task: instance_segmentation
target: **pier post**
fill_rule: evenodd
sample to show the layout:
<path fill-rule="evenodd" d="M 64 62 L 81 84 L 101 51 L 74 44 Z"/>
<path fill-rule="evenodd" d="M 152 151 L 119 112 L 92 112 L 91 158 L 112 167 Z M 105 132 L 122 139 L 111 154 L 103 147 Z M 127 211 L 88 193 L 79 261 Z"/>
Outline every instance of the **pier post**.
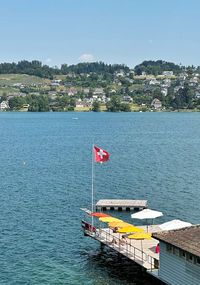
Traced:
<path fill-rule="evenodd" d="M 100 243 L 100 248 L 102 252 L 104 250 L 104 246 L 106 246 L 102 243 Z"/>

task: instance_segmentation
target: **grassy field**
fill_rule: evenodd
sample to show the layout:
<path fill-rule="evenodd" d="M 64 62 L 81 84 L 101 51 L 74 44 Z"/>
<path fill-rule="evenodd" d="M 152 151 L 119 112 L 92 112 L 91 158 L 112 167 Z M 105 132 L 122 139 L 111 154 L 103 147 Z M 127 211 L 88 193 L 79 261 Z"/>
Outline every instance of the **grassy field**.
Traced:
<path fill-rule="evenodd" d="M 86 112 L 91 111 L 91 107 L 75 107 L 74 111 Z M 141 107 L 135 104 L 131 104 L 131 111 L 138 111 L 142 108 Z M 104 105 L 102 105 L 100 109 L 100 111 L 106 111 L 106 106 Z"/>
<path fill-rule="evenodd" d="M 75 107 L 74 111 L 86 112 L 91 111 L 92 107 Z M 103 105 L 100 107 L 100 111 L 106 111 L 106 107 L 107 106 Z"/>
<path fill-rule="evenodd" d="M 21 83 L 28 85 L 40 83 L 51 82 L 47 79 L 44 79 L 36 76 L 32 76 L 24 74 L 0 74 L 0 85 L 1 87 L 5 86 L 9 87 L 14 85 L 12 84 Z"/>
<path fill-rule="evenodd" d="M 131 104 L 131 111 L 138 111 L 142 108 L 141 107 L 135 104 Z"/>
<path fill-rule="evenodd" d="M 140 84 L 136 84 L 132 85 L 129 89 L 131 90 L 129 91 L 140 90 L 142 89 L 142 85 Z"/>
<path fill-rule="evenodd" d="M 9 94 L 7 93 L 12 93 L 19 92 L 19 90 L 15 88 L 9 87 L 4 87 L 0 86 L 0 96 L 4 93 Z"/>
<path fill-rule="evenodd" d="M 79 112 L 77 111 L 82 112 L 86 112 L 91 111 L 91 107 L 76 107 L 75 106 L 74 111 L 76 111 Z"/>

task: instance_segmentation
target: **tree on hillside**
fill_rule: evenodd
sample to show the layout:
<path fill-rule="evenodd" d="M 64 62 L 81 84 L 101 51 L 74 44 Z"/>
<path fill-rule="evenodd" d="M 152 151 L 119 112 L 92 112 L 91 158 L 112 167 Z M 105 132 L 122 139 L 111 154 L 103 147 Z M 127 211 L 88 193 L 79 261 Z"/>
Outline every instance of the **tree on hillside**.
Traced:
<path fill-rule="evenodd" d="M 140 64 L 135 66 L 134 70 L 136 75 L 141 75 L 143 71 L 144 72 L 147 74 L 151 74 L 155 75 L 162 74 L 163 71 L 173 71 L 174 74 L 177 74 L 184 70 L 184 67 L 173 63 L 160 60 L 154 61 L 150 60 L 148 61 L 144 61 Z"/>
<path fill-rule="evenodd" d="M 161 92 L 160 88 L 155 88 L 152 93 L 153 98 L 156 98 L 160 100 L 161 101 L 165 100 L 164 99 L 164 96 Z"/>
<path fill-rule="evenodd" d="M 190 107 L 191 103 L 192 105 L 192 100 L 194 96 L 192 92 L 189 87 L 186 87 L 182 89 L 179 89 L 177 93 L 176 92 L 174 102 L 175 104 L 177 109 L 186 108 Z"/>
<path fill-rule="evenodd" d="M 106 105 L 107 111 L 112 112 L 119 112 L 120 110 L 121 104 L 121 100 L 119 95 L 116 95 L 112 96 L 110 101 L 106 103 Z"/>
<path fill-rule="evenodd" d="M 25 98 L 23 97 L 13 97 L 9 99 L 9 103 L 10 109 L 17 110 L 23 107 L 23 104 L 27 103 L 26 102 Z"/>
<path fill-rule="evenodd" d="M 131 107 L 129 103 L 122 103 L 120 107 L 120 111 L 125 112 L 131 112 Z"/>
<path fill-rule="evenodd" d="M 8 100 L 7 99 L 7 93 L 5 92 L 3 92 L 2 96 L 0 98 L 0 102 Z"/>
<path fill-rule="evenodd" d="M 94 101 L 92 105 L 92 111 L 95 112 L 100 112 L 100 102 L 96 101 Z"/>

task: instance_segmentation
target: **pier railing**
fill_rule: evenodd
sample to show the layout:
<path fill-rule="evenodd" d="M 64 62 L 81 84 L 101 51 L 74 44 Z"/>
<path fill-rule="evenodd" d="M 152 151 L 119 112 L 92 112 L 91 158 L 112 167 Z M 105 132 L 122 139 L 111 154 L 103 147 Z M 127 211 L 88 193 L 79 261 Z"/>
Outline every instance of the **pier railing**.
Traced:
<path fill-rule="evenodd" d="M 131 242 L 122 242 L 120 236 L 114 235 L 112 234 L 110 229 L 106 229 L 100 228 L 97 229 L 93 226 L 84 221 L 82 221 L 82 227 L 85 235 L 87 235 L 92 237 L 104 244 L 112 248 L 118 252 L 129 258 L 142 266 L 151 270 L 158 269 L 159 265 L 159 261 L 157 259 L 131 244 Z"/>

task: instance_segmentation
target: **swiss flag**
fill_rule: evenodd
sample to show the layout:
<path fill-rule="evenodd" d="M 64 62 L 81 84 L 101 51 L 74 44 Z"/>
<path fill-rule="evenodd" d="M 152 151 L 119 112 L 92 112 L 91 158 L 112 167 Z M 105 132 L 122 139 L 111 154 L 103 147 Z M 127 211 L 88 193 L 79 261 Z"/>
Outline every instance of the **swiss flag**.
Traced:
<path fill-rule="evenodd" d="M 108 152 L 98 147 L 94 146 L 95 158 L 95 162 L 102 162 L 107 161 L 109 160 L 109 156 Z"/>

